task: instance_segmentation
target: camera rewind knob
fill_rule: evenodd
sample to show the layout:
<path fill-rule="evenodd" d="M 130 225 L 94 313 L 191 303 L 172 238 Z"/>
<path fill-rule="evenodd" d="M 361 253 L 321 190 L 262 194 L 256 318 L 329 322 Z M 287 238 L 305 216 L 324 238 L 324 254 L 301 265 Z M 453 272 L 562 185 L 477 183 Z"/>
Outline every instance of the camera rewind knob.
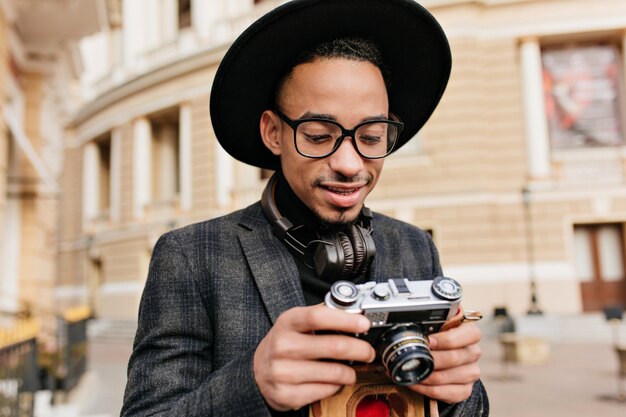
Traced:
<path fill-rule="evenodd" d="M 338 281 L 331 286 L 330 293 L 332 301 L 338 305 L 343 306 L 349 306 L 355 303 L 358 299 L 358 290 L 355 284 L 351 282 L 347 281 Z"/>

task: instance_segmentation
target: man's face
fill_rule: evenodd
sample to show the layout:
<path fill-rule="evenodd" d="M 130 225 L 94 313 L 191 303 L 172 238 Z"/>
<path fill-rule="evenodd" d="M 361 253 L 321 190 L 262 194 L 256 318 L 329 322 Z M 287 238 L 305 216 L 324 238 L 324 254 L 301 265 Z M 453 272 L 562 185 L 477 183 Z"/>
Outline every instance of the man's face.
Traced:
<path fill-rule="evenodd" d="M 323 220 L 329 223 L 349 223 L 357 218 L 367 196 L 375 186 L 383 166 L 383 159 L 364 159 L 356 152 L 352 138 L 346 138 L 333 154 L 321 159 L 306 158 L 295 150 L 293 130 L 272 112 L 266 110 L 261 120 L 261 130 L 266 146 L 276 155 L 280 156 L 282 171 L 289 184 L 298 197 Z M 291 119 L 322 117 L 333 119 L 346 128 L 351 129 L 361 122 L 375 118 L 388 118 L 388 98 L 385 84 L 379 69 L 371 63 L 337 58 L 333 59 L 320 59 L 296 66 L 284 85 L 278 100 L 281 111 Z"/>

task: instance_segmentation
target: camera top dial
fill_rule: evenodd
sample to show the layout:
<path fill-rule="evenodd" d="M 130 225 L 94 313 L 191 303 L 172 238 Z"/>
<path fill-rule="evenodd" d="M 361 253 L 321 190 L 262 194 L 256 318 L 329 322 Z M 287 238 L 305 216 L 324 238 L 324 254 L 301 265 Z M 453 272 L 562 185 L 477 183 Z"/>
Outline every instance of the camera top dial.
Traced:
<path fill-rule="evenodd" d="M 444 300 L 453 301 L 460 299 L 462 295 L 462 288 L 460 284 L 454 279 L 442 276 L 437 276 L 439 277 L 434 278 L 432 284 L 432 292 L 438 297 Z"/>
<path fill-rule="evenodd" d="M 359 296 L 359 292 L 355 284 L 351 282 L 342 280 L 336 282 L 331 286 L 330 295 L 332 301 L 336 304 L 340 306 L 351 306 L 358 300 Z"/>

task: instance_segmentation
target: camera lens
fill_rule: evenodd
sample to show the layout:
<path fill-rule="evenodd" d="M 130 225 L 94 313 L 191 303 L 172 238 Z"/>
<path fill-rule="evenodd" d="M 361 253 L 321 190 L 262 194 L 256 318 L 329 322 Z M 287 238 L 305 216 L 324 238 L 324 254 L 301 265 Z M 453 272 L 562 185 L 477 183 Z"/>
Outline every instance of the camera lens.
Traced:
<path fill-rule="evenodd" d="M 421 361 L 418 359 L 413 359 L 409 360 L 401 366 L 401 370 L 404 372 L 408 372 L 417 370 L 421 364 Z"/>
<path fill-rule="evenodd" d="M 423 334 L 419 325 L 411 324 L 400 324 L 392 327 L 380 335 L 375 345 L 382 362 L 391 378 L 396 384 L 403 385 L 413 385 L 425 379 L 430 375 L 434 368 L 434 362 L 428 346 L 428 340 Z"/>

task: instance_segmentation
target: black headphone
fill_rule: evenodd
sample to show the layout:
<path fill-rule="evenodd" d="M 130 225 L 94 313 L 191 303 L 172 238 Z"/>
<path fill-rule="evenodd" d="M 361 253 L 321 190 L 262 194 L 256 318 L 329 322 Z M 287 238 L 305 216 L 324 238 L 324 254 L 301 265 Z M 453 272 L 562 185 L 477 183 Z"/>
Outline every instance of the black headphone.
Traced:
<path fill-rule="evenodd" d="M 316 232 L 312 233 L 316 238 L 307 242 L 300 241 L 296 236 L 298 231 L 307 226 L 301 225 L 295 226 L 285 217 L 280 214 L 276 205 L 274 195 L 278 177 L 276 173 L 270 178 L 262 196 L 261 203 L 263 211 L 270 221 L 275 235 L 284 242 L 293 254 L 299 258 L 308 266 L 313 269 L 318 277 L 331 283 L 341 279 L 348 279 L 360 276 L 367 271 L 373 260 L 375 253 L 375 246 L 371 226 L 372 214 L 369 208 L 363 207 L 359 221 L 343 232 L 337 232 L 320 234 Z"/>

